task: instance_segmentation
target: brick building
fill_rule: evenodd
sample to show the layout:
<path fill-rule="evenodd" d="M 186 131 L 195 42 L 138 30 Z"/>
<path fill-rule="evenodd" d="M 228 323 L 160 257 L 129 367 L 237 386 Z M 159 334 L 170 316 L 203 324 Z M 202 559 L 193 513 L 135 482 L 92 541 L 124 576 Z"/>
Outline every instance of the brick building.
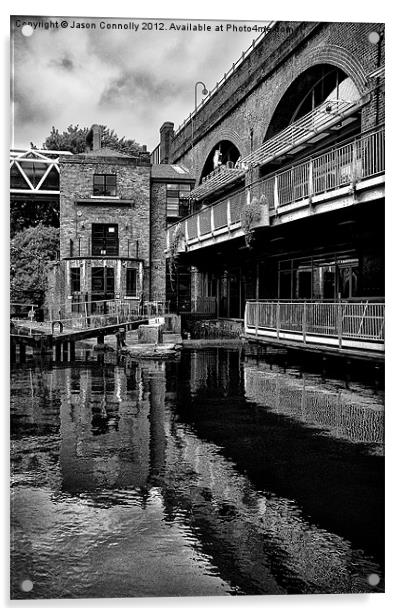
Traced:
<path fill-rule="evenodd" d="M 247 302 L 270 300 L 266 304 L 287 302 L 282 311 L 296 315 L 292 304 L 301 301 L 318 304 L 335 301 L 382 303 L 384 294 L 384 24 L 374 23 L 274 22 L 267 33 L 261 36 L 197 109 L 177 130 L 165 132 L 159 149 L 169 153 L 168 162 L 193 166 L 196 184 L 190 195 L 192 213 L 167 229 L 167 248 L 170 253 L 175 241 L 181 268 L 191 277 L 190 292 L 192 297 L 216 298 L 218 317 L 243 319 Z M 286 317 L 290 328 L 303 326 L 299 315 Z"/>
<path fill-rule="evenodd" d="M 165 300 L 166 265 L 164 252 L 166 225 L 184 214 L 183 203 L 193 185 L 193 178 L 186 168 L 180 165 L 159 164 L 151 165 L 150 156 L 145 147 L 134 156 L 129 156 L 101 146 L 100 128 L 95 124 L 87 136 L 88 149 L 87 153 L 60 157 L 60 260 L 50 274 L 50 289 L 47 302 L 52 309 L 59 305 L 63 314 L 97 312 L 105 309 L 107 300 L 121 300 L 134 311 L 140 309 L 144 302 Z"/>

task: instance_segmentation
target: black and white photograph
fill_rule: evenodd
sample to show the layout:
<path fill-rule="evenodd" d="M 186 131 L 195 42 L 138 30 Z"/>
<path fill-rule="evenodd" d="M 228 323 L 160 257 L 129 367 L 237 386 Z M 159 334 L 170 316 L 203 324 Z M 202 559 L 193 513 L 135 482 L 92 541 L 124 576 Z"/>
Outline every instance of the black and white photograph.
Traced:
<path fill-rule="evenodd" d="M 9 596 L 13 605 L 48 599 L 113 599 L 311 595 L 376 595 L 385 593 L 384 387 L 385 305 L 385 21 L 358 21 L 269 20 L 269 5 L 264 19 L 196 18 L 101 17 L 92 6 L 93 16 L 10 15 L 11 122 L 9 155 L 10 301 L 10 522 Z"/>

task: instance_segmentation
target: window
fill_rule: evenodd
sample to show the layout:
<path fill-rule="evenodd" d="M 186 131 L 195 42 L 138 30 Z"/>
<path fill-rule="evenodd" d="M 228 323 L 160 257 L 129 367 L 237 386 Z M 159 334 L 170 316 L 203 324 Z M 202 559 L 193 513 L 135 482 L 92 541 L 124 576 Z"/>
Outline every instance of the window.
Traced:
<path fill-rule="evenodd" d="M 100 296 L 99 299 L 112 299 L 114 296 L 114 268 L 92 267 L 91 274 L 92 283 L 91 287 L 92 291 L 92 296 Z"/>
<path fill-rule="evenodd" d="M 137 269 L 135 268 L 129 267 L 126 271 L 126 295 L 130 297 L 135 297 L 137 293 Z"/>
<path fill-rule="evenodd" d="M 115 174 L 94 174 L 93 179 L 93 196 L 117 196 L 117 183 Z"/>
<path fill-rule="evenodd" d="M 78 293 L 80 292 L 80 268 L 78 267 L 72 267 L 70 270 L 70 282 L 71 294 Z"/>
<path fill-rule="evenodd" d="M 104 224 L 92 223 L 92 256 L 118 256 L 119 249 L 118 232 L 118 224 Z"/>
<path fill-rule="evenodd" d="M 184 216 L 188 213 L 187 208 L 188 199 L 188 195 L 191 190 L 190 184 L 167 184 L 166 198 L 167 202 L 167 218 L 176 218 Z"/>

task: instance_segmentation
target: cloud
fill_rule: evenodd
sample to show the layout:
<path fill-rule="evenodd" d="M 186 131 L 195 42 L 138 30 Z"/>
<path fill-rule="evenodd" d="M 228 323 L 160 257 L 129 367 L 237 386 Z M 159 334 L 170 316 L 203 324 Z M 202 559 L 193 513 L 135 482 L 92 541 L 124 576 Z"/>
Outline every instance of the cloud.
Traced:
<path fill-rule="evenodd" d="M 63 69 L 68 71 L 72 71 L 73 70 L 75 65 L 73 61 L 70 57 L 66 56 L 61 57 L 63 58 L 57 59 L 51 59 L 49 62 L 49 66 L 53 66 L 57 68 Z"/>
<path fill-rule="evenodd" d="M 113 129 L 121 136 L 132 138 L 153 148 L 158 142 L 160 126 L 166 121 L 173 121 L 177 127 L 194 107 L 194 84 L 201 79 L 210 90 L 252 41 L 254 34 L 215 32 L 183 32 L 171 31 L 163 33 L 155 31 L 77 30 L 67 28 L 55 30 L 35 30 L 31 38 L 23 37 L 20 29 L 15 29 L 13 37 L 14 75 L 13 82 L 15 109 L 14 117 L 15 145 L 23 146 L 33 141 L 41 146 L 53 125 L 62 130 L 70 124 L 88 126 L 94 123 L 104 124 Z"/>

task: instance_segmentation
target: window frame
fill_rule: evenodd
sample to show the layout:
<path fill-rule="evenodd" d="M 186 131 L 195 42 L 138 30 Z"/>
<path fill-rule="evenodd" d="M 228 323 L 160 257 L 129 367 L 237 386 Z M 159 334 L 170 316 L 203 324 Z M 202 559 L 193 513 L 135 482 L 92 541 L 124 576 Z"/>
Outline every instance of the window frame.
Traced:
<path fill-rule="evenodd" d="M 105 173 L 93 173 L 93 178 L 92 195 L 98 197 L 117 197 L 117 174 Z M 102 182 L 98 182 L 97 186 L 101 186 L 101 188 L 96 188 L 96 182 L 95 178 L 102 178 Z M 108 179 L 114 180 L 108 185 Z M 112 186 L 112 188 L 108 189 L 109 186 Z"/>
<path fill-rule="evenodd" d="M 91 230 L 91 250 L 92 256 L 107 257 L 119 257 L 119 225 L 116 223 L 92 223 Z M 111 235 L 110 229 L 113 228 L 114 230 Z M 108 241 L 113 237 L 114 241 Z M 100 233 L 102 229 L 104 233 Z"/>
<path fill-rule="evenodd" d="M 126 290 L 125 296 L 129 298 L 136 298 L 138 295 L 138 267 L 127 266 L 126 271 L 126 277 L 125 292 Z M 133 277 L 134 283 L 134 287 L 129 287 L 129 275 Z M 135 274 L 132 273 L 135 272 Z"/>
<path fill-rule="evenodd" d="M 182 217 L 181 211 L 184 203 L 187 199 L 187 196 L 193 188 L 190 183 L 171 182 L 166 184 L 166 218 L 178 218 Z"/>

